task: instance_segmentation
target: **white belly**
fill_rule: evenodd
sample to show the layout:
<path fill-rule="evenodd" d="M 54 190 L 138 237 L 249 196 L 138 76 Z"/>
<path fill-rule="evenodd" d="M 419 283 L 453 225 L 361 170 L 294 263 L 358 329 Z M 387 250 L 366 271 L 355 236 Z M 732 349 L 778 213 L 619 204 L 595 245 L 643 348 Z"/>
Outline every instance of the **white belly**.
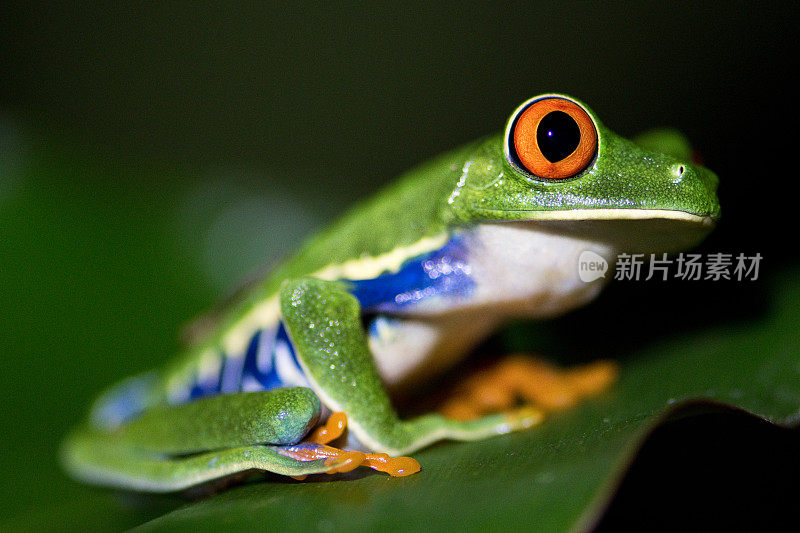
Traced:
<path fill-rule="evenodd" d="M 471 273 L 476 284 L 472 305 L 486 307 L 505 317 L 547 318 L 559 315 L 586 303 L 596 296 L 612 273 L 616 251 L 609 245 L 589 237 L 565 234 L 552 225 L 528 222 L 481 224 L 475 229 L 470 255 Z M 579 275 L 579 258 L 584 251 L 591 251 L 606 260 L 610 266 L 605 276 L 590 282 L 583 282 Z"/>
<path fill-rule="evenodd" d="M 527 222 L 511 223 L 480 224 L 467 236 L 470 274 L 475 285 L 469 297 L 452 298 L 444 307 L 438 301 L 435 313 L 427 312 L 423 303 L 419 315 L 412 312 L 407 316 L 386 319 L 370 333 L 370 344 L 379 372 L 389 388 L 402 389 L 440 372 L 457 361 L 477 343 L 493 332 L 505 319 L 513 317 L 547 318 L 559 315 L 587 303 L 599 293 L 607 278 L 612 277 L 615 252 L 611 246 L 586 237 L 568 236 L 550 226 Z M 605 277 L 586 283 L 579 278 L 578 257 L 585 251 L 591 251 L 603 257 L 610 265 Z"/>

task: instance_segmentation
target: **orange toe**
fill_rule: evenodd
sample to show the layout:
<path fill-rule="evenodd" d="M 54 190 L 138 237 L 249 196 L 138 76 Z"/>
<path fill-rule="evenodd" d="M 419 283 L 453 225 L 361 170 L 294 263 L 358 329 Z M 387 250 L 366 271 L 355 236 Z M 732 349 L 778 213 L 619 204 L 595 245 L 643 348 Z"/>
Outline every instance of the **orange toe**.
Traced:
<path fill-rule="evenodd" d="M 315 429 L 305 440 L 305 442 L 311 442 L 321 444 L 327 444 L 339 438 L 344 432 L 347 426 L 347 418 L 345 412 L 336 412 L 331 414 L 325 424 Z"/>

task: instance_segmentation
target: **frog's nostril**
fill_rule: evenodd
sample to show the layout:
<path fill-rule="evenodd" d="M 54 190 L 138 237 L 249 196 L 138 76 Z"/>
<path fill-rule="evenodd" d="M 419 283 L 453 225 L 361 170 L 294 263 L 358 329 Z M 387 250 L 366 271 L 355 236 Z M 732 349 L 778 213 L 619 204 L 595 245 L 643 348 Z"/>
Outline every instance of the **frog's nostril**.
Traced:
<path fill-rule="evenodd" d="M 682 179 L 686 170 L 686 166 L 683 164 L 677 164 L 672 167 L 671 171 L 674 177 L 673 182 L 678 184 Z"/>

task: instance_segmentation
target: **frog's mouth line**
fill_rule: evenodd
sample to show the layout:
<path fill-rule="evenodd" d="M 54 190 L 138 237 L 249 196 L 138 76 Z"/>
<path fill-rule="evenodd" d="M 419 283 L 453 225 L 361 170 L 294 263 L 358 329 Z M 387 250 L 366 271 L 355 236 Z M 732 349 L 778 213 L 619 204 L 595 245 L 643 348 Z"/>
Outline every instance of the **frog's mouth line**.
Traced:
<path fill-rule="evenodd" d="M 709 215 L 698 215 L 682 211 L 662 209 L 616 209 L 582 209 L 549 211 L 531 210 L 490 210 L 496 212 L 518 213 L 524 215 L 524 220 L 571 221 L 602 220 L 641 220 L 656 219 L 681 221 L 708 227 L 710 228 L 716 225 L 716 219 Z"/>
<path fill-rule="evenodd" d="M 502 224 L 515 223 L 532 230 L 580 240 L 606 244 L 619 253 L 674 253 L 692 248 L 704 239 L 715 225 L 714 217 L 694 214 L 676 210 L 660 209 L 650 209 L 616 208 L 614 209 L 590 209 L 543 211 L 496 210 L 494 214 L 506 213 L 509 218 L 493 221 Z"/>

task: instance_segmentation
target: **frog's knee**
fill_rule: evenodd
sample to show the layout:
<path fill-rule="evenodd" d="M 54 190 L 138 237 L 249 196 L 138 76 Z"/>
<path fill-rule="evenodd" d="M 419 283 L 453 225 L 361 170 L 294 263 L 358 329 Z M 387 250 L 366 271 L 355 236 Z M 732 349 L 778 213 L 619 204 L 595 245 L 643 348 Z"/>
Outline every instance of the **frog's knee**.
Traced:
<path fill-rule="evenodd" d="M 272 422 L 270 431 L 263 441 L 280 445 L 294 444 L 302 440 L 318 422 L 321 412 L 321 404 L 315 393 L 307 387 L 294 387 L 275 391 L 281 393 L 277 401 L 269 401 L 265 403 L 260 417 L 254 417 L 249 420 L 255 425 L 262 425 L 267 421 Z"/>

